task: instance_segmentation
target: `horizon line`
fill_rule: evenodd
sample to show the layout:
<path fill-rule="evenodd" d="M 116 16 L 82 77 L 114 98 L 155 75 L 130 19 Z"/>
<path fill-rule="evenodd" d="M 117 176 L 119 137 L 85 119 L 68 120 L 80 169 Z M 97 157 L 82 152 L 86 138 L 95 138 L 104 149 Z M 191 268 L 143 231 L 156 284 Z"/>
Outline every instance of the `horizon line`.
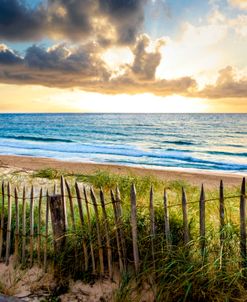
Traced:
<path fill-rule="evenodd" d="M 61 111 L 63 112 L 0 112 L 0 115 L 13 114 L 57 114 L 153 114 L 151 115 L 158 114 L 202 114 L 237 114 L 247 114 L 247 112 L 89 112 L 65 112 Z"/>

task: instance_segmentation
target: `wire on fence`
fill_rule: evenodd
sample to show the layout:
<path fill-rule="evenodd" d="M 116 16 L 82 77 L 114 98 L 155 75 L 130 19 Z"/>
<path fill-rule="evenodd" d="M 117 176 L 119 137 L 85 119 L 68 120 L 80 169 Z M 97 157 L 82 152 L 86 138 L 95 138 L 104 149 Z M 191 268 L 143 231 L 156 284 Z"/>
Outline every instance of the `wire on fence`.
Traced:
<path fill-rule="evenodd" d="M 247 198 L 247 195 L 241 194 L 240 195 L 226 196 L 224 196 L 224 200 L 238 198 L 242 197 Z M 205 199 L 205 202 L 218 201 L 219 201 L 219 197 L 215 198 Z M 112 204 L 118 203 L 121 201 L 117 200 L 116 201 L 112 201 L 108 202 L 105 203 L 105 206 Z M 46 198 L 47 198 L 47 195 L 41 195 L 43 196 L 37 195 L 39 196 L 33 196 L 33 199 Z M 175 204 L 167 206 L 169 208 L 177 207 L 181 206 L 181 203 L 176 203 L 178 204 Z M 66 194 L 65 193 L 64 197 L 67 198 L 77 199 L 77 196 L 70 196 Z M 198 200 L 187 202 L 187 204 L 192 204 L 199 203 L 199 198 Z M 15 195 L 13 194 L 7 194 L 7 193 L 3 195 L 5 196 L 9 196 L 13 198 L 15 198 Z M 93 206 L 95 205 L 91 202 L 87 200 L 85 200 L 82 196 L 82 199 L 84 199 L 86 203 L 91 205 Z M 149 206 L 143 206 L 142 204 L 142 208 L 149 208 Z M 3 196 L 2 192 L 1 194 L 0 192 L 0 196 Z M 96 204 L 96 206 L 100 206 L 100 204 Z M 22 199 L 22 197 L 19 198 Z"/>

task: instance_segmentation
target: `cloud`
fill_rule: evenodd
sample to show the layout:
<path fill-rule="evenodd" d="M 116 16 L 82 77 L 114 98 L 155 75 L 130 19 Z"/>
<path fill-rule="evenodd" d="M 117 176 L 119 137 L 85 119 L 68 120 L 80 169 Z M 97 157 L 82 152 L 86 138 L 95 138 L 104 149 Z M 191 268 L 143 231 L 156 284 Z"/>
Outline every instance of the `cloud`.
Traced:
<path fill-rule="evenodd" d="M 247 4 L 246 0 L 229 0 L 229 3 L 233 6 L 243 10 L 247 10 Z"/>
<path fill-rule="evenodd" d="M 217 80 L 215 84 L 213 85 L 208 85 L 201 91 L 197 94 L 198 97 L 198 95 L 202 97 L 211 98 L 247 98 L 247 77 L 237 78 L 236 74 L 231 66 L 229 66 L 219 71 L 219 75 Z"/>
<path fill-rule="evenodd" d="M 162 56 L 160 51 L 161 45 L 162 47 L 165 43 L 166 42 L 162 39 L 156 41 L 155 51 L 149 52 L 148 53 L 147 49 L 151 42 L 149 37 L 146 35 L 141 35 L 138 39 L 133 51 L 134 56 L 135 56 L 133 64 L 131 67 L 131 70 L 135 76 L 141 79 L 151 80 L 155 78 L 155 76 L 156 70 L 159 65 L 161 61 Z"/>
<path fill-rule="evenodd" d="M 48 0 L 48 4 L 46 10 L 46 23 L 45 34 L 52 37 L 65 38 L 72 40 L 80 39 L 80 40 L 93 33 L 93 26 L 92 22 L 94 17 L 98 14 L 97 11 L 97 1 L 83 0 L 72 1 L 64 0 Z"/>
<path fill-rule="evenodd" d="M 46 16 L 44 7 L 40 6 L 34 10 L 32 10 L 24 5 L 21 1 L 15 0 L 0 0 L 0 38 L 11 40 L 21 40 L 38 39 L 43 36 L 43 30 L 46 24 Z"/>
<path fill-rule="evenodd" d="M 144 19 L 144 6 L 147 0 L 103 0 L 105 1 L 97 0 L 48 0 L 32 9 L 24 4 L 24 1 L 14 0 L 0 0 L 0 38 L 7 40 L 37 40 L 48 37 L 58 39 L 72 40 L 75 41 L 89 39 L 95 39 L 104 46 L 115 43 L 125 45 L 134 43 L 137 35 L 141 29 Z"/>
<path fill-rule="evenodd" d="M 24 63 L 26 67 L 33 71 L 40 71 L 58 73 L 62 72 L 66 74 L 77 74 L 86 78 L 97 77 L 104 78 L 108 78 L 109 76 L 105 65 L 101 59 L 97 47 L 89 43 L 89 44 L 78 46 L 80 47 L 69 48 L 63 44 L 59 44 L 49 48 L 47 50 L 43 48 L 34 45 L 33 47 L 28 48 L 24 59 Z"/>
<path fill-rule="evenodd" d="M 195 80 L 190 77 L 184 77 L 176 79 L 170 80 L 163 79 L 154 81 L 139 81 L 132 79 L 128 77 L 123 76 L 118 78 L 117 78 L 110 81 L 105 85 L 102 91 L 98 91 L 100 92 L 112 94 L 117 94 L 121 93 L 130 94 L 151 93 L 158 96 L 166 96 L 176 94 L 185 95 L 185 96 L 190 94 L 190 91 L 193 91 L 197 85 Z M 89 91 L 94 91 L 94 89 L 86 89 Z"/>
<path fill-rule="evenodd" d="M 148 0 L 105 0 L 100 2 L 100 15 L 102 14 L 108 17 L 109 21 L 115 26 L 117 34 L 118 43 L 123 44 L 129 44 L 134 42 L 139 30 L 143 24 L 144 18 L 144 5 Z"/>
<path fill-rule="evenodd" d="M 164 42 L 160 40 L 156 41 L 153 51 L 147 51 L 151 40 L 146 36 L 141 36 L 137 40 L 133 50 L 134 59 L 132 64 L 128 64 L 121 66 L 122 70 L 117 77 L 101 58 L 102 48 L 96 44 L 89 43 L 76 47 L 70 47 L 64 44 L 56 45 L 47 49 L 42 48 L 38 46 L 33 46 L 28 49 L 24 58 L 19 58 L 17 64 L 6 64 L 0 60 L 0 80 L 2 83 L 21 84 L 31 84 L 42 85 L 51 87 L 70 88 L 76 87 L 86 91 L 114 94 L 127 93 L 127 94 L 146 93 L 152 93 L 158 95 L 169 95 L 179 93 L 185 95 L 196 87 L 196 81 L 189 77 L 184 77 L 170 80 L 162 79 L 160 80 L 155 78 L 155 72 L 160 60 L 160 54 L 159 49 Z M 0 53 L 0 59 L 2 54 L 7 51 L 17 58 L 17 55 L 5 46 Z"/>
<path fill-rule="evenodd" d="M 235 31 L 235 33 L 241 37 L 246 38 L 247 36 L 247 15 L 241 14 L 242 15 L 238 15 L 236 18 L 228 20 L 228 23 L 231 28 Z"/>
<path fill-rule="evenodd" d="M 11 50 L 5 45 L 4 44 L 0 44 L 0 64 L 5 65 L 14 65 L 21 64 L 22 62 L 22 58 L 17 54 Z"/>

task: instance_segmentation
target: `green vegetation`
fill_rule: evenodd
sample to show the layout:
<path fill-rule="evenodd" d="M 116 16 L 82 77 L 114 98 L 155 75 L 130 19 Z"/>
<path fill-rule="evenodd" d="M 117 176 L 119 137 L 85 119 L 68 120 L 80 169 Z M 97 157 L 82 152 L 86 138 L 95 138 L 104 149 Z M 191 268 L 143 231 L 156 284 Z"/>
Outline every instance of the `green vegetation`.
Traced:
<path fill-rule="evenodd" d="M 46 169 L 42 169 L 34 172 L 32 176 L 34 178 L 46 178 L 51 180 L 60 178 L 63 174 L 63 172 L 62 171 L 51 168 L 44 168 Z"/>
<path fill-rule="evenodd" d="M 124 236 L 128 261 L 128 271 L 122 274 L 119 287 L 115 294 L 115 301 L 140 301 L 140 297 L 146 295 L 155 297 L 155 301 L 247 301 L 247 270 L 240 267 L 241 258 L 239 248 L 239 198 L 226 199 L 230 196 L 240 195 L 239 188 L 225 188 L 225 226 L 222 231 L 225 237 L 223 249 L 220 249 L 219 214 L 219 202 L 216 200 L 206 201 L 206 249 L 202 256 L 200 251 L 199 224 L 199 204 L 200 188 L 192 186 L 187 183 L 178 181 L 166 182 L 150 177 L 142 177 L 111 174 L 106 172 L 98 172 L 91 175 L 70 175 L 68 179 L 72 187 L 76 181 L 85 185 L 90 199 L 88 187 L 93 186 L 96 192 L 97 200 L 99 205 L 99 188 L 104 188 L 109 227 L 109 232 L 114 262 L 118 264 L 118 257 L 113 207 L 111 203 L 110 190 L 115 190 L 116 183 L 120 189 L 123 212 L 123 220 L 122 229 Z M 61 274 L 76 279 L 81 279 L 87 282 L 91 282 L 98 277 L 84 271 L 84 255 L 82 251 L 82 242 L 85 238 L 90 259 L 90 242 L 92 242 L 96 261 L 98 265 L 98 255 L 99 249 L 97 241 L 96 223 L 93 206 L 90 201 L 89 208 L 92 226 L 92 233 L 90 234 L 87 221 L 86 208 L 83 200 L 84 219 L 86 223 L 82 228 L 78 208 L 75 199 L 75 213 L 76 231 L 73 231 L 69 203 L 67 204 L 68 212 L 69 228 L 67 236 L 67 245 L 59 259 Z M 138 236 L 138 244 L 141 263 L 140 271 L 136 277 L 133 271 L 133 259 L 130 217 L 130 185 L 135 182 L 137 192 Z M 190 242 L 186 247 L 183 241 L 183 225 L 181 203 L 181 190 L 183 186 L 187 190 Z M 152 185 L 154 190 L 155 226 L 156 234 L 153 239 L 155 253 L 153 262 L 151 251 L 150 220 L 149 207 L 149 192 Z M 172 247 L 167 246 L 164 233 L 164 218 L 163 197 L 164 187 L 167 191 L 169 204 L 169 215 Z M 61 176 L 61 172 L 47 169 L 36 172 L 35 177 L 45 177 L 51 179 L 55 179 Z M 101 231 L 105 260 L 105 266 L 107 268 L 104 223 L 100 206 L 99 210 Z M 218 190 L 210 190 L 206 189 L 206 199 L 217 199 L 219 194 Z M 48 248 L 48 257 L 51 262 L 53 258 L 52 237 L 50 233 Z M 37 240 L 37 208 L 35 208 L 35 240 Z M 45 233 L 44 216 L 43 214 L 41 233 Z M 13 218 L 16 213 L 13 206 Z M 26 216 L 29 217 L 29 206 Z M 45 240 L 42 236 L 42 247 Z M 72 193 L 75 197 L 75 192 L 73 188 Z M 91 270 L 91 259 L 89 264 Z"/>
<path fill-rule="evenodd" d="M 142 198 L 146 197 L 152 185 L 156 189 L 161 189 L 164 183 L 158 180 L 154 177 L 147 176 L 143 177 L 132 175 L 124 175 L 112 174 L 108 172 L 103 171 L 99 171 L 94 174 L 88 175 L 76 175 L 76 180 L 80 182 L 87 183 L 98 189 L 103 188 L 108 193 L 110 189 L 114 190 L 118 186 L 121 193 L 122 199 L 129 198 L 130 190 L 131 185 L 134 183 L 139 194 Z"/>

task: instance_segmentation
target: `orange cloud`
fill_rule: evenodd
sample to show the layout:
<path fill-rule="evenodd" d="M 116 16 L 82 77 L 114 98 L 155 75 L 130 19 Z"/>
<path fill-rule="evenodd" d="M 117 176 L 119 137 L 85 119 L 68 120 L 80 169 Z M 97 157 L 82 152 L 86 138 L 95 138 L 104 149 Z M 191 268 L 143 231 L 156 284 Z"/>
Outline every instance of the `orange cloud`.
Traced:
<path fill-rule="evenodd" d="M 244 10 L 247 10 L 247 1 L 245 0 L 229 0 L 229 2 L 231 5 Z"/>
<path fill-rule="evenodd" d="M 247 77 L 245 77 L 238 79 L 235 74 L 233 68 L 229 66 L 219 71 L 219 75 L 217 80 L 215 84 L 213 85 L 208 85 L 201 91 L 197 93 L 197 96 L 209 98 L 246 98 L 247 100 Z"/>

